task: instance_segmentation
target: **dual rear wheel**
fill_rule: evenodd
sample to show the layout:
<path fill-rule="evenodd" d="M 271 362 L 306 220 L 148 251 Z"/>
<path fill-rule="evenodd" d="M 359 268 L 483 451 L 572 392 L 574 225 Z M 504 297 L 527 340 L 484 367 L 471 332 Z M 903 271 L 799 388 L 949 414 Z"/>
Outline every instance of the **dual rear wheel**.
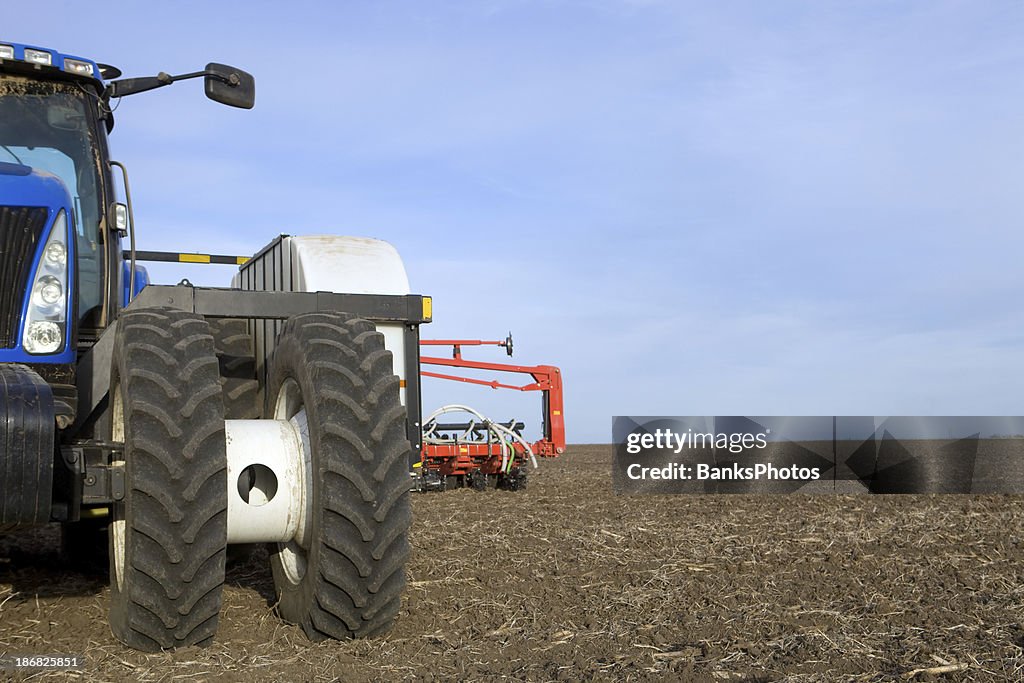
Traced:
<path fill-rule="evenodd" d="M 409 444 L 391 357 L 372 323 L 341 313 L 313 313 L 292 317 L 279 335 L 265 392 L 263 418 L 297 424 L 309 449 L 302 498 L 294 506 L 302 518 L 293 538 L 269 546 L 279 613 L 286 620 L 300 625 L 311 639 L 376 635 L 388 629 L 398 612 L 409 548 L 407 534 L 410 523 L 408 462 Z M 222 597 L 229 526 L 229 493 L 228 448 L 225 436 L 225 384 L 222 374 L 223 356 L 207 322 L 199 315 L 170 309 L 128 310 L 119 318 L 113 354 L 111 388 L 111 440 L 121 444 L 127 493 L 113 508 L 110 529 L 111 627 L 116 637 L 134 648 L 149 651 L 210 643 L 216 632 Z"/>

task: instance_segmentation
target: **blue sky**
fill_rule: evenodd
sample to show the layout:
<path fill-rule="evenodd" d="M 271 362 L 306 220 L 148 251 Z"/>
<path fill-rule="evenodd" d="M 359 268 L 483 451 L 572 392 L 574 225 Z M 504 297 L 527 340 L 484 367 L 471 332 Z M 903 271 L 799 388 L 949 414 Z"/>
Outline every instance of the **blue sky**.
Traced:
<path fill-rule="evenodd" d="M 1024 378 L 1024 275 L 1018 263 L 1024 253 L 1024 4 L 1017 2 L 660 2 L 656 0 L 480 0 L 461 2 L 170 3 L 106 2 L 101 16 L 77 3 L 51 2 L 44 13 L 25 3 L 6 3 L 0 14 L 4 37 L 116 64 L 129 76 L 195 70 L 210 60 L 237 64 L 257 77 L 257 108 L 247 113 L 206 101 L 196 81 L 121 101 L 111 147 L 130 171 L 141 248 L 251 254 L 280 232 L 357 234 L 387 239 L 402 252 L 414 290 L 435 296 L 435 320 L 424 336 L 516 337 L 518 362 L 559 364 L 564 370 L 570 442 L 609 442 L 612 415 L 1020 414 Z M 534 397 L 428 383 L 426 407 L 463 400 L 493 416 L 538 420 Z M 226 284 L 230 271 L 153 269 L 158 280 Z"/>

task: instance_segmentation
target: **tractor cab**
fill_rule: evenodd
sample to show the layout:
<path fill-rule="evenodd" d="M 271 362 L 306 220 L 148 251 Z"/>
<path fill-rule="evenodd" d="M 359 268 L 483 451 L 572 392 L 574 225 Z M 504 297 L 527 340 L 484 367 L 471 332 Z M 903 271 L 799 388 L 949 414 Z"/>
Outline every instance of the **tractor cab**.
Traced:
<path fill-rule="evenodd" d="M 78 328 L 101 328 L 109 319 L 114 268 L 120 237 L 106 230 L 105 209 L 111 197 L 111 176 L 107 160 L 100 67 L 94 63 L 45 50 L 20 45 L 0 44 L 0 238 L 4 256 L 0 263 L 0 279 L 5 294 L 0 299 L 0 361 L 53 364 L 74 362 Z"/>
<path fill-rule="evenodd" d="M 72 273 L 77 273 L 77 279 L 68 281 L 75 293 L 68 307 L 77 321 L 96 321 L 103 302 L 104 263 L 102 249 L 105 242 L 100 229 L 103 202 L 101 172 L 99 163 L 94 101 L 75 85 L 34 81 L 19 76 L 3 74 L 0 78 L 0 160 L 8 165 L 5 174 L 24 177 L 18 184 L 32 186 L 58 180 L 67 194 L 64 220 L 67 237 L 67 255 L 73 258 Z M 56 254 L 49 252 L 51 262 Z"/>

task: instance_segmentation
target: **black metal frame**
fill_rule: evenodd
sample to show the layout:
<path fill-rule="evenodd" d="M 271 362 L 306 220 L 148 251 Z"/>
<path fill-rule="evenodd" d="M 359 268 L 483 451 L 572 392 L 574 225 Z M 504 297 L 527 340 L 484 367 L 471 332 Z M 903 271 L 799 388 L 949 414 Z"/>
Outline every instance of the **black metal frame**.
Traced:
<path fill-rule="evenodd" d="M 339 311 L 351 313 L 375 322 L 399 322 L 417 325 L 431 321 L 423 313 L 423 301 L 430 298 L 420 295 L 395 295 L 318 292 L 254 291 L 225 288 L 196 287 L 185 285 L 148 285 L 135 298 L 126 310 L 144 307 L 170 307 L 192 312 L 213 318 L 238 318 L 283 320 L 301 313 L 324 311 Z"/>
<path fill-rule="evenodd" d="M 172 252 L 145 250 L 136 250 L 135 255 L 136 261 L 200 264 L 229 265 L 240 266 L 248 261 L 250 257 L 232 255 L 206 254 L 187 252 Z M 130 260 L 132 254 L 126 250 L 122 255 L 125 260 Z"/>
<path fill-rule="evenodd" d="M 54 469 L 54 500 L 51 517 L 54 521 L 71 522 L 80 521 L 83 508 L 93 506 L 102 506 L 123 499 L 125 491 L 124 465 L 112 465 L 108 463 L 124 458 L 116 456 L 122 451 L 123 445 L 96 441 L 80 441 L 61 446 L 59 466 Z"/>

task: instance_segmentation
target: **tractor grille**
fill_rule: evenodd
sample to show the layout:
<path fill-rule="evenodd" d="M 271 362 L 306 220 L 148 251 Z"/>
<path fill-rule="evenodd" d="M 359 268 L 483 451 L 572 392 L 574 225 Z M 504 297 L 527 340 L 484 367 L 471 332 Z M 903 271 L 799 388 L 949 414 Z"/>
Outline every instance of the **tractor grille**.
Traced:
<path fill-rule="evenodd" d="M 36 246 L 47 220 L 48 212 L 47 208 L 2 206 L 0 210 L 0 348 L 11 348 L 16 346 L 22 304 L 29 277 Z"/>

